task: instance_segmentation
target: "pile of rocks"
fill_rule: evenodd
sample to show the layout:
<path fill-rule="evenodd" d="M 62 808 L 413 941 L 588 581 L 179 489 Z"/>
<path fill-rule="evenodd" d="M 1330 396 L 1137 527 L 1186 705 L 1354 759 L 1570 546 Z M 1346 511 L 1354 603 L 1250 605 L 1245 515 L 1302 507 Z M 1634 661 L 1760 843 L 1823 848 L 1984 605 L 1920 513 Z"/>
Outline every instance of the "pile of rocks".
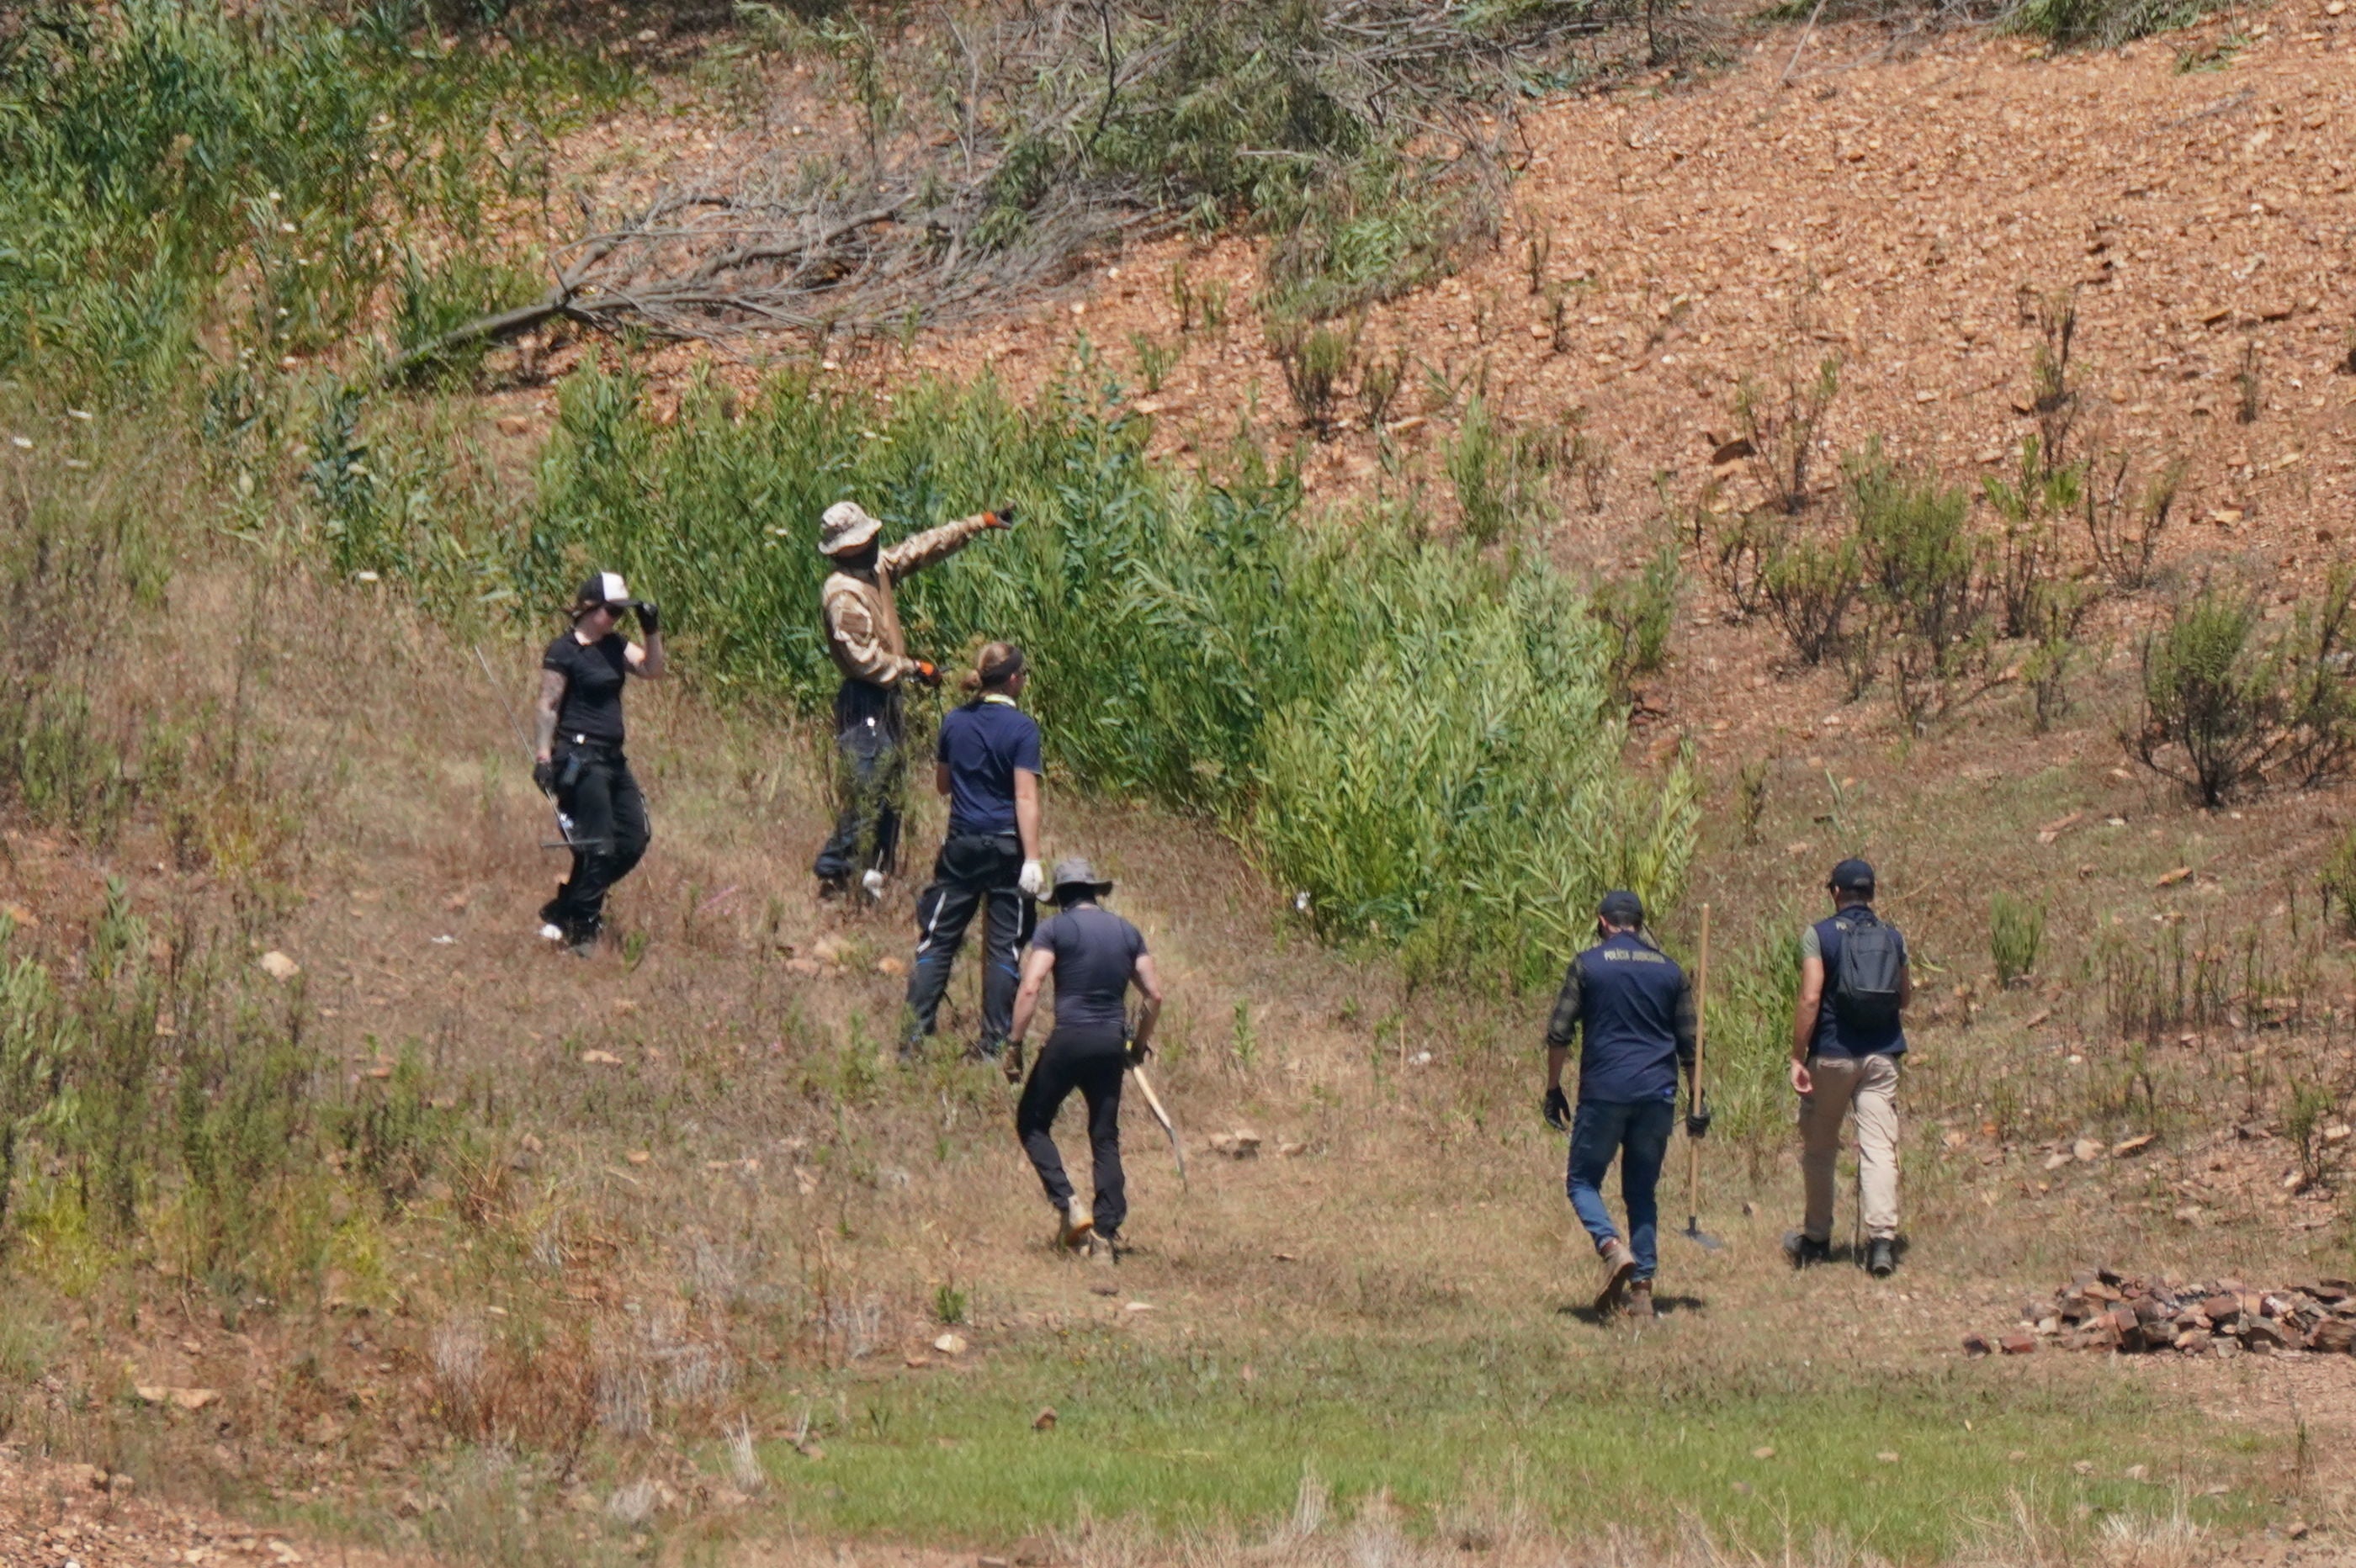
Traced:
<path fill-rule="evenodd" d="M 2222 1356 L 2299 1350 L 2329 1353 L 2356 1353 L 2356 1282 L 2329 1278 L 2274 1290 L 2253 1290 L 2235 1279 L 2183 1285 L 2104 1269 L 2084 1270 L 2049 1299 L 2025 1303 L 2019 1327 L 1993 1338 L 1976 1333 L 1965 1336 L 1962 1347 L 1966 1356 L 2031 1353 L 2044 1344 L 2065 1349 Z"/>

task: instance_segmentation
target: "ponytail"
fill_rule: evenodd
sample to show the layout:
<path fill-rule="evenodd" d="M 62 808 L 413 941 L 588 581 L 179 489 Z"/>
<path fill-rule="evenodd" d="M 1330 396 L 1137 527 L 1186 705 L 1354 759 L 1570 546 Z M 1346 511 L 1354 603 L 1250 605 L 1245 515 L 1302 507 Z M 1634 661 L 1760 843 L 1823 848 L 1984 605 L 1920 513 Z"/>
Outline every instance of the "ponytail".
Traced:
<path fill-rule="evenodd" d="M 1019 647 L 1006 642 L 992 642 L 983 645 L 975 656 L 975 667 L 960 678 L 960 688 L 970 700 L 986 692 L 1001 689 L 1026 668 L 1025 657 Z"/>

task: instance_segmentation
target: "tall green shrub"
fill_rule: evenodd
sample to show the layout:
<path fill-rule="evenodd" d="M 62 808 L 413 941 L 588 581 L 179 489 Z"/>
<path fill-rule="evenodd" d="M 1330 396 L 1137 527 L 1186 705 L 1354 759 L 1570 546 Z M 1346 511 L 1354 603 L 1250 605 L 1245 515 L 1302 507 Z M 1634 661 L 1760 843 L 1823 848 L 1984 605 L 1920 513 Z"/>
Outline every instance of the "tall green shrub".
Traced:
<path fill-rule="evenodd" d="M 674 427 L 656 426 L 630 374 L 589 371 L 568 382 L 515 571 L 529 600 L 553 607 L 593 562 L 631 573 L 664 599 L 691 666 L 716 682 L 782 695 L 816 715 L 838 679 L 819 638 L 815 518 L 832 501 L 852 496 L 887 521 L 887 539 L 990 505 L 1013 504 L 1023 524 L 908 581 L 900 602 L 913 652 L 945 659 L 989 636 L 1020 642 L 1038 672 L 1026 697 L 1048 736 L 1051 766 L 1095 787 L 1219 815 L 1332 933 L 1427 942 L 1437 956 L 1558 955 L 1580 923 L 1564 912 L 1615 880 L 1670 898 L 1689 856 L 1693 805 L 1683 773 L 1657 791 L 1622 773 L 1606 643 L 1572 585 L 1543 565 L 1507 570 L 1382 509 L 1339 528 L 1303 519 L 1295 479 L 1244 451 L 1225 480 L 1173 473 L 1146 458 L 1142 427 L 1072 387 L 1023 409 L 988 385 L 910 387 L 890 405 L 788 373 L 727 419 L 715 394 L 691 389 Z"/>

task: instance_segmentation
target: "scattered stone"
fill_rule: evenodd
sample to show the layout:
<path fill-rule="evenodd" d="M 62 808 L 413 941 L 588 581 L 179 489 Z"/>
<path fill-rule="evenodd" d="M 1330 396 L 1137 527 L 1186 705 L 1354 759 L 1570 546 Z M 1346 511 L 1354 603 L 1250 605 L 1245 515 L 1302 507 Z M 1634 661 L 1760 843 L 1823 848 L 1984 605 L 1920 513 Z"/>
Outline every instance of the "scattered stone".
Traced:
<path fill-rule="evenodd" d="M 2072 1154 L 2075 1160 L 2081 1163 L 2092 1163 L 2102 1157 L 2104 1152 L 2104 1146 L 2097 1140 L 2091 1138 L 2082 1138 L 2073 1143 Z"/>
<path fill-rule="evenodd" d="M 2305 1351 L 2329 1354 L 2356 1354 L 2356 1292 L 2344 1281 L 2319 1281 L 2278 1290 L 2249 1292 L 2236 1279 L 2182 1285 L 2104 1268 L 2083 1271 L 2044 1300 L 2030 1300 L 2021 1310 L 2022 1327 L 2005 1335 L 1994 1347 L 2007 1354 L 2027 1353 L 2041 1339 L 2050 1339 L 2061 1349 L 2139 1354 L 2170 1351 L 2189 1356 Z M 1987 1335 L 1967 1334 L 1962 1344 L 1967 1357 L 1988 1354 Z"/>
<path fill-rule="evenodd" d="M 968 1342 L 962 1336 L 953 1332 L 944 1332 L 932 1342 L 932 1349 L 943 1354 L 951 1357 L 963 1355 L 969 1348 Z"/>
<path fill-rule="evenodd" d="M 285 953 L 274 949 L 262 955 L 257 964 L 267 976 L 279 984 L 286 984 L 302 973 L 301 966 Z"/>
<path fill-rule="evenodd" d="M 1751 1450 L 1753 1459 L 1764 1460 L 1772 1458 L 1775 1455 L 1776 1451 L 1772 1445 L 1762 1445 Z"/>
<path fill-rule="evenodd" d="M 1208 1141 L 1214 1151 L 1232 1158 L 1240 1159 L 1258 1157 L 1261 1144 L 1260 1135 L 1248 1128 L 1239 1128 L 1233 1131 L 1210 1135 Z"/>
<path fill-rule="evenodd" d="M 1056 1413 L 1052 1406 L 1042 1409 L 1033 1419 L 1032 1424 L 1034 1431 L 1045 1432 L 1053 1430 L 1055 1426 L 1057 1419 Z"/>
<path fill-rule="evenodd" d="M 1976 1332 L 1964 1336 L 1961 1349 L 1967 1358 L 1978 1359 L 1994 1353 L 1994 1346 L 1985 1335 Z"/>
<path fill-rule="evenodd" d="M 592 1049 L 582 1052 L 579 1059 L 583 1064 L 596 1066 L 621 1065 L 621 1059 L 614 1053 L 603 1050 Z"/>
<path fill-rule="evenodd" d="M 2126 1139 L 2113 1146 L 2111 1152 L 2113 1157 L 2123 1157 L 2141 1152 L 2157 1140 L 2158 1135 L 2154 1133 L 2144 1133 Z"/>

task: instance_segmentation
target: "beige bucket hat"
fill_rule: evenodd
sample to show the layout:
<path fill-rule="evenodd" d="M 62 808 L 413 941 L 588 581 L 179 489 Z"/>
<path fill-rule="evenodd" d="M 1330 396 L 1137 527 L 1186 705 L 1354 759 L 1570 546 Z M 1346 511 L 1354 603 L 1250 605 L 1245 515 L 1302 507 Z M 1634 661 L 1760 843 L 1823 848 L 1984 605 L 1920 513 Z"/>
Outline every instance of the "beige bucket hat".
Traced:
<path fill-rule="evenodd" d="M 819 552 L 831 557 L 860 549 L 874 539 L 881 530 L 882 524 L 854 501 L 842 500 L 828 507 L 821 517 L 819 547 Z"/>

